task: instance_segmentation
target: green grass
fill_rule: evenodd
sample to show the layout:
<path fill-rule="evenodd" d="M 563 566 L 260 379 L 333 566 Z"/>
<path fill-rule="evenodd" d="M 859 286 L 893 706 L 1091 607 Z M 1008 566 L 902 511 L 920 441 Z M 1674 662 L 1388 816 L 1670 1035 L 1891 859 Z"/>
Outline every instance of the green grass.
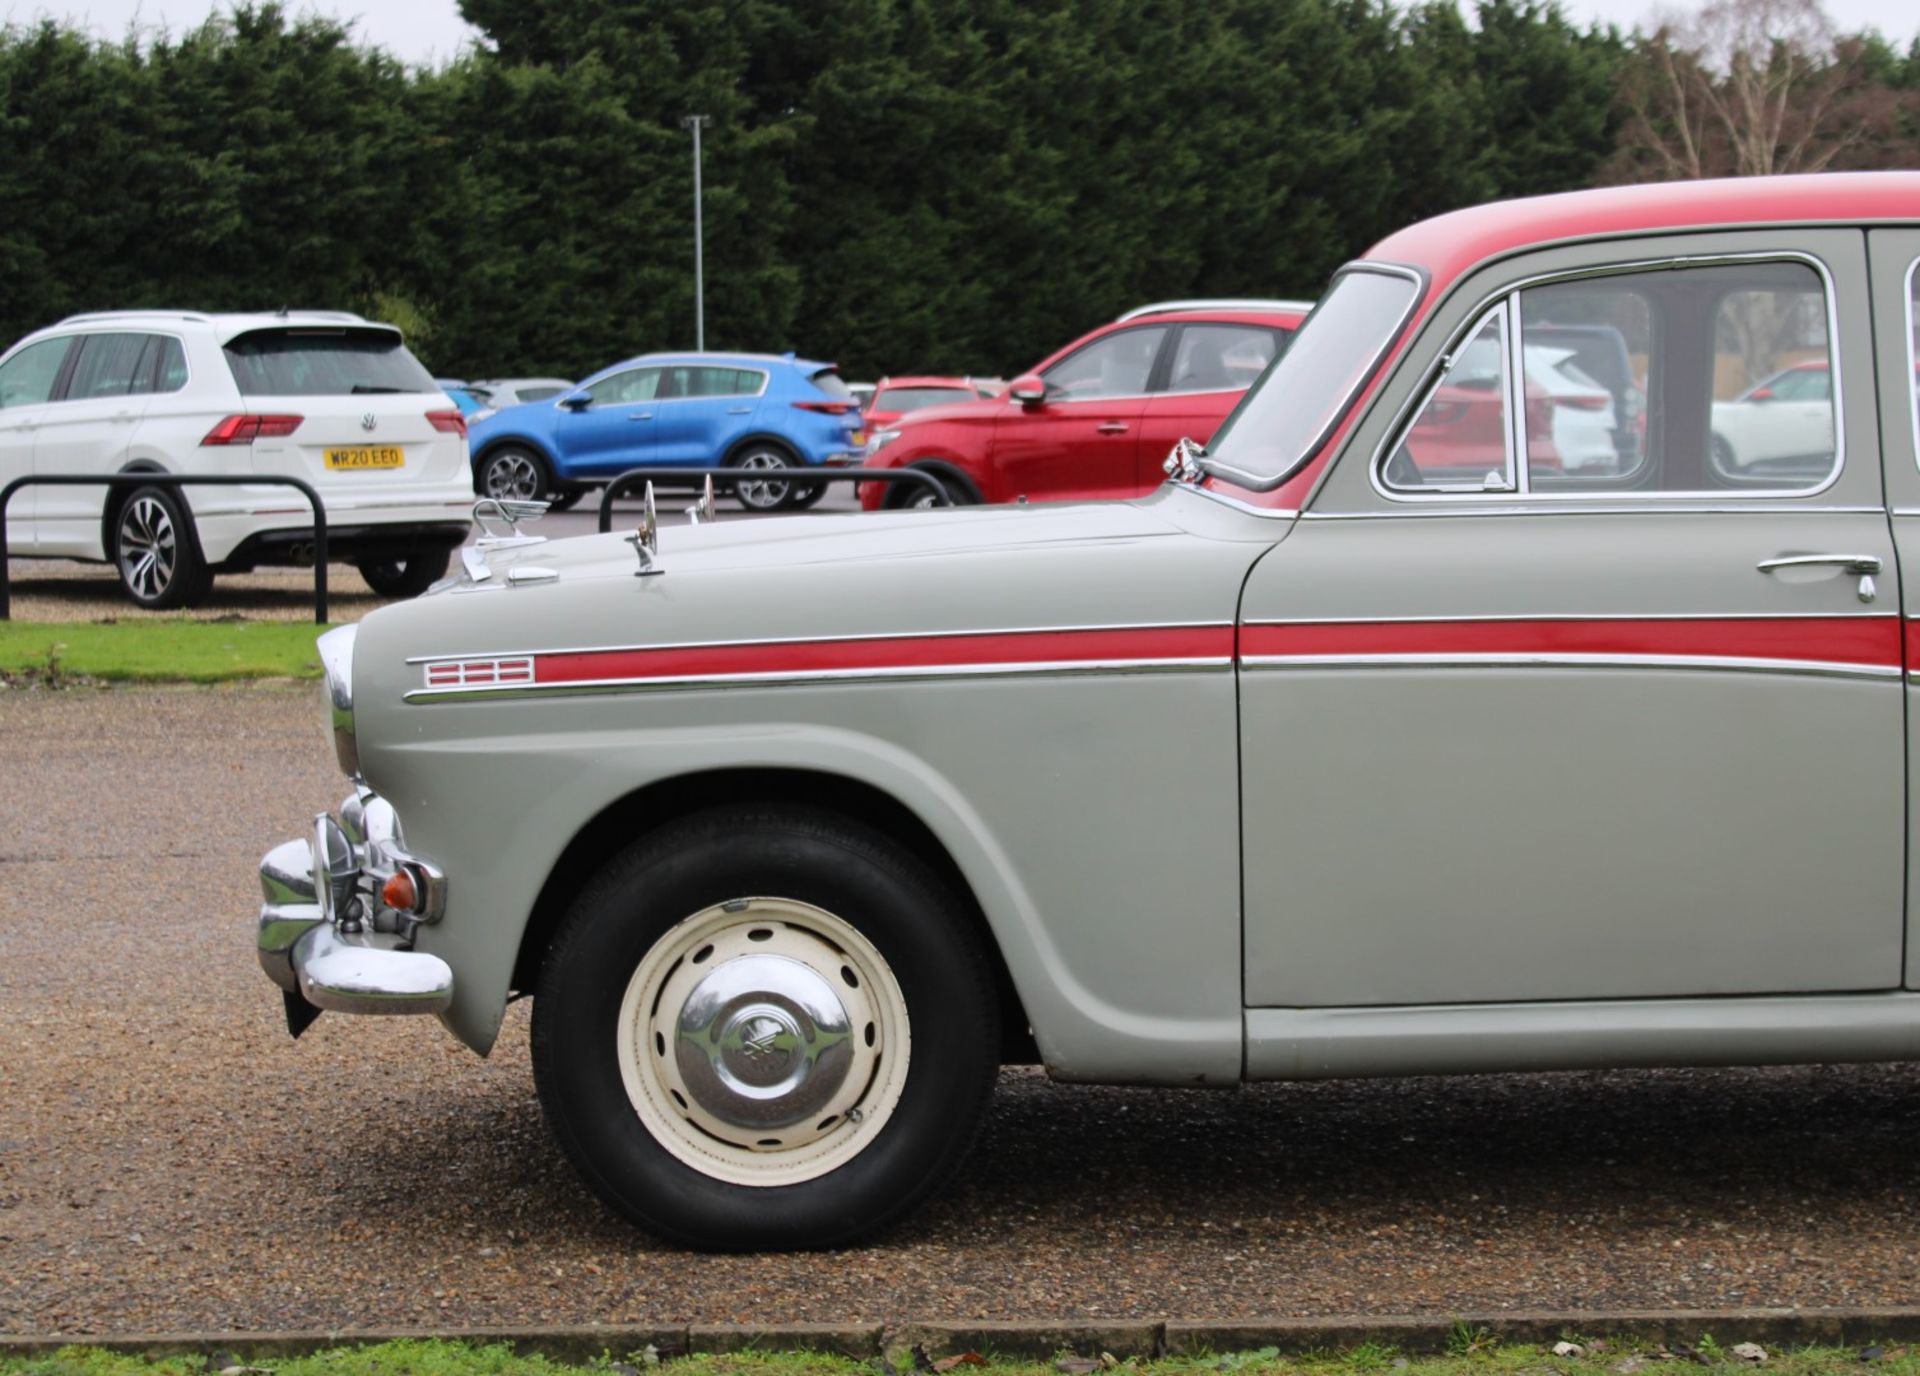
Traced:
<path fill-rule="evenodd" d="M 1703 1334 L 1694 1345 L 1669 1351 L 1629 1340 L 1610 1343 L 1584 1357 L 1555 1357 L 1548 1348 L 1517 1344 L 1457 1343 L 1447 1355 L 1405 1357 L 1374 1343 L 1343 1353 L 1288 1356 L 1274 1350 L 1111 1363 L 1115 1376 L 1208 1376 L 1212 1373 L 1257 1373 L 1261 1376 L 1351 1376 L 1371 1372 L 1411 1372 L 1415 1376 L 1611 1376 L 1622 1361 L 1640 1360 L 1642 1376 L 1684 1376 L 1705 1367 L 1717 1372 L 1753 1371 L 1789 1376 L 1871 1371 L 1877 1376 L 1917 1376 L 1920 1356 L 1895 1346 L 1865 1362 L 1854 1348 L 1770 1351 L 1764 1365 L 1752 1366 L 1727 1355 L 1737 1336 L 1720 1344 Z M 244 1351 L 218 1360 L 274 1376 L 630 1376 L 654 1376 L 655 1355 L 610 1351 L 585 1367 L 516 1353 L 510 1347 L 435 1340 L 410 1340 L 336 1349 L 302 1357 L 248 1359 Z M 790 1350 L 722 1355 L 698 1355 L 669 1359 L 661 1376 L 912 1376 L 916 1366 L 907 1354 L 895 1354 L 896 1366 Z M 0 1376 L 216 1376 L 219 1369 L 200 1357 L 145 1357 L 71 1346 L 49 1356 L 0 1358 Z M 1054 1362 L 995 1361 L 951 1368 L 959 1376 L 1060 1376 Z"/>
<path fill-rule="evenodd" d="M 321 672 L 314 639 L 323 628 L 301 622 L 215 622 L 165 619 L 135 621 L 71 623 L 0 622 L 0 677 L 57 687 L 76 681 L 178 682 L 203 683 L 262 678 L 314 678 Z"/>

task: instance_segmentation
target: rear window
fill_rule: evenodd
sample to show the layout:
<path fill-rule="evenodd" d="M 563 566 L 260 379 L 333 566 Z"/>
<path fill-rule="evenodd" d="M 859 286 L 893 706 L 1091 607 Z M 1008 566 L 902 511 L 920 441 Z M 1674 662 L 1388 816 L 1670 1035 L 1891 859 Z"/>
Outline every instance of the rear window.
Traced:
<path fill-rule="evenodd" d="M 380 330 L 286 328 L 254 331 L 234 338 L 224 349 L 239 390 L 245 395 L 284 396 L 338 396 L 386 393 L 431 393 L 439 390 L 430 375 L 392 332 Z"/>
<path fill-rule="evenodd" d="M 809 380 L 831 399 L 851 401 L 855 399 L 852 392 L 846 383 L 833 369 L 829 368 L 812 374 Z"/>
<path fill-rule="evenodd" d="M 887 412 L 909 412 L 931 406 L 973 401 L 978 394 L 971 388 L 905 387 L 887 389 L 877 392 L 870 409 Z"/>

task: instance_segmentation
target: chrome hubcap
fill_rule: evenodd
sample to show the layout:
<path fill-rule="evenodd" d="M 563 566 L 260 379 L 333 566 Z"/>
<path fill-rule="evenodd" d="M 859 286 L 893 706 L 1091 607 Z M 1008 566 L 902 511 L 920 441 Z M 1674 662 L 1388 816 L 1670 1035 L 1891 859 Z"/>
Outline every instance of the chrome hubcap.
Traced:
<path fill-rule="evenodd" d="M 905 1085 L 910 1039 L 904 1000 L 884 958 L 856 929 L 831 913 L 796 900 L 753 897 L 716 905 L 678 924 L 649 951 L 630 982 L 621 1010 L 619 1054 L 623 1082 L 642 1124 L 667 1151 L 712 1177 L 748 1185 L 789 1184 L 826 1174 L 866 1147 L 890 1116 Z"/>
<path fill-rule="evenodd" d="M 486 495 L 496 498 L 530 500 L 536 498 L 539 487 L 539 475 L 533 458 L 517 452 L 509 452 L 495 456 L 488 461 L 484 476 Z"/>
<path fill-rule="evenodd" d="M 789 484 L 782 482 L 744 482 L 738 485 L 737 493 L 743 504 L 756 509 L 765 510 L 779 505 L 788 495 Z M 757 451 L 744 457 L 737 466 L 743 469 L 761 470 L 787 467 L 784 456 L 767 451 Z"/>
<path fill-rule="evenodd" d="M 128 504 L 121 516 L 118 537 L 118 563 L 125 583 L 139 599 L 150 601 L 163 595 L 173 579 L 178 555 L 177 535 L 169 512 L 161 502 L 150 496 L 141 496 Z"/>

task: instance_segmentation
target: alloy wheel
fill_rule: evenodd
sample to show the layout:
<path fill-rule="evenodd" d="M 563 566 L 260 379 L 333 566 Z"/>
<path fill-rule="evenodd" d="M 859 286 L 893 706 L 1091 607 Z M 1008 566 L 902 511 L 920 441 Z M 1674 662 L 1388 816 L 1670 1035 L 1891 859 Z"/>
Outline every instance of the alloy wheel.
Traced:
<path fill-rule="evenodd" d="M 535 460 L 531 456 L 516 450 L 508 450 L 493 456 L 488 460 L 483 473 L 483 481 L 486 495 L 497 499 L 536 500 L 541 489 L 541 475 Z"/>
<path fill-rule="evenodd" d="M 163 503 L 153 496 L 142 494 L 130 501 L 122 512 L 118 529 L 117 556 L 125 585 L 141 602 L 155 602 L 162 598 L 173 581 L 179 558 L 178 535 L 171 515 Z"/>

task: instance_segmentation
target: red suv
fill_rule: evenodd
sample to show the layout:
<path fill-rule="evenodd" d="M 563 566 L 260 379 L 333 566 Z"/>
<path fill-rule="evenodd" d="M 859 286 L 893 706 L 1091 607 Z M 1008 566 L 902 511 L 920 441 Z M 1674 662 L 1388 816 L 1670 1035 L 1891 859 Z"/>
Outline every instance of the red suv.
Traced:
<path fill-rule="evenodd" d="M 1128 498 L 1151 490 L 1163 480 L 1162 462 L 1183 435 L 1204 444 L 1305 318 L 1311 303 L 1286 301 L 1208 300 L 1167 302 L 1139 308 L 1080 338 L 1011 383 L 1001 397 L 917 410 L 870 434 L 863 462 L 870 467 L 925 467 L 941 478 L 957 503 L 1036 499 Z M 931 496 L 907 485 L 865 484 L 860 491 L 864 507 L 930 505 Z"/>

